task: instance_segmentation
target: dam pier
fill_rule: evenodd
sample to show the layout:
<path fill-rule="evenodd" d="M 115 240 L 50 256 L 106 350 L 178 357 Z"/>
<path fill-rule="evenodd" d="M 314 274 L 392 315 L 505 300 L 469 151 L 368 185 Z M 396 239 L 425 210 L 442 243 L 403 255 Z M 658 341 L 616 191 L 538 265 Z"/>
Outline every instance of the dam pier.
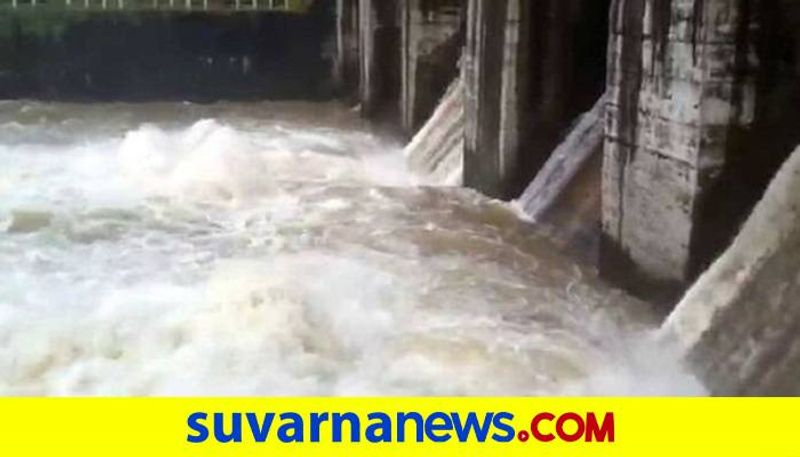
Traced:
<path fill-rule="evenodd" d="M 800 130 L 796 128 L 800 107 L 800 5 L 791 1 L 686 0 L 416 0 L 398 1 L 338 0 L 338 61 L 340 89 L 359 101 L 367 117 L 379 107 L 398 110 L 406 134 L 413 137 L 456 77 L 463 81 L 463 116 L 456 127 L 438 117 L 443 129 L 463 128 L 462 183 L 489 196 L 506 200 L 519 199 L 533 178 L 572 181 L 537 220 L 558 226 L 565 219 L 557 213 L 577 213 L 584 228 L 573 232 L 560 226 L 572 244 L 591 250 L 601 275 L 638 296 L 671 306 L 731 243 L 776 172 L 800 142 Z M 593 121 L 600 136 L 575 131 L 600 99 L 605 111 Z M 571 153 L 581 160 L 546 167 L 563 141 L 574 141 Z M 580 206 L 567 194 L 574 186 L 584 189 Z M 797 302 L 787 315 L 797 323 L 800 313 Z M 758 347 L 763 326 L 751 336 Z M 724 392 L 737 383 L 727 379 Z"/>
<path fill-rule="evenodd" d="M 780 118 L 792 118 L 796 103 L 770 104 L 777 91 L 797 101 L 797 63 L 789 49 L 795 49 L 800 34 L 795 32 L 798 10 L 791 2 L 683 1 L 634 0 L 602 1 L 363 1 L 338 1 L 338 74 L 341 89 L 358 99 L 366 116 L 379 107 L 398 108 L 406 133 L 413 137 L 457 75 L 463 76 L 465 109 L 464 184 L 490 196 L 508 200 L 518 198 L 580 117 L 606 92 L 603 151 L 601 264 L 611 277 L 620 269 L 627 278 L 637 271 L 635 282 L 643 281 L 668 293 L 683 290 L 727 245 L 773 175 L 800 139 Z M 783 61 L 773 59 L 777 48 L 784 50 Z"/>

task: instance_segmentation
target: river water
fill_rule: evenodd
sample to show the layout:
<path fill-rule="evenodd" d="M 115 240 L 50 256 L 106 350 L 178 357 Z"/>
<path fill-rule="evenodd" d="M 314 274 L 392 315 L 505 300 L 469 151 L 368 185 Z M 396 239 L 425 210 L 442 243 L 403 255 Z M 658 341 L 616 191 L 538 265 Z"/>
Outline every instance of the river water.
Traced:
<path fill-rule="evenodd" d="M 651 336 L 658 322 L 645 307 L 602 285 L 590 273 L 559 254 L 537 231 L 504 205 L 460 188 L 420 187 L 404 169 L 401 145 L 370 132 L 354 113 L 335 104 L 116 104 L 78 105 L 0 101 L 0 395 L 561 395 L 698 394 L 704 391 Z"/>

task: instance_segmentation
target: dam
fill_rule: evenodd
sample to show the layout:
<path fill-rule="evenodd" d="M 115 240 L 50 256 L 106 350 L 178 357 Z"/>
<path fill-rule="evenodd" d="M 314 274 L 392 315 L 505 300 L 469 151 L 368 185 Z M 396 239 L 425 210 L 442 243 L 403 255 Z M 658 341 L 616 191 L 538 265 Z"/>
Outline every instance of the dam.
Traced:
<path fill-rule="evenodd" d="M 96 12 L 111 11 L 169 11 L 173 10 L 194 11 L 208 13 L 246 10 L 255 11 L 271 11 L 298 14 L 302 14 L 307 12 L 311 2 L 306 0 L 233 0 L 229 1 L 201 0 L 186 0 L 182 1 L 170 0 L 70 0 L 52 1 L 30 0 L 7 0 L 0 4 L 1 8 L 9 8 L 15 11 L 27 11 L 33 13 L 39 13 L 43 10 L 67 12 L 72 11 L 92 11 Z"/>
<path fill-rule="evenodd" d="M 0 4 L 0 299 L 0 394 L 21 395 L 797 395 L 800 352 L 797 237 L 800 82 L 800 7 L 790 0 L 562 0 L 70 1 L 8 0 Z"/>

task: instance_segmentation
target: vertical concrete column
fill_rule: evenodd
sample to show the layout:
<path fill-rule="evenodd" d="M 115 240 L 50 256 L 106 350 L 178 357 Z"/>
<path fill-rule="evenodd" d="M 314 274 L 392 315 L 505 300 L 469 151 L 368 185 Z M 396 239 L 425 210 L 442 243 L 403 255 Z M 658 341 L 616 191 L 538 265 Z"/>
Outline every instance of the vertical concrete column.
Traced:
<path fill-rule="evenodd" d="M 520 92 L 526 81 L 526 44 L 519 39 L 523 32 L 528 0 L 470 0 L 467 23 L 467 42 L 464 61 L 466 135 L 464 162 L 464 180 L 466 185 L 493 197 L 507 199 L 516 197 L 514 190 L 517 183 L 514 175 L 519 169 L 520 122 L 523 122 L 525 98 Z"/>
<path fill-rule="evenodd" d="M 755 84 L 751 76 L 756 63 L 750 33 L 755 25 L 745 2 L 729 0 L 616 0 L 613 6 L 609 50 L 608 106 L 603 184 L 603 241 L 601 249 L 601 269 L 606 276 L 622 282 L 634 291 L 662 291 L 665 301 L 691 280 L 701 262 L 702 247 L 697 244 L 700 234 L 710 226 L 702 218 L 708 190 L 721 174 L 736 134 L 753 122 Z"/>
<path fill-rule="evenodd" d="M 422 0 L 402 0 L 401 12 L 402 38 L 402 73 L 401 116 L 404 131 L 411 135 L 417 128 L 418 122 L 416 110 L 418 91 L 417 76 L 419 53 L 419 43 L 423 34 L 424 20 L 422 8 Z"/>
<path fill-rule="evenodd" d="M 444 94 L 447 88 L 458 75 L 458 65 L 463 45 L 462 23 L 466 15 L 466 0 L 402 0 L 402 70 L 403 78 L 402 82 L 401 109 L 403 128 L 409 134 L 416 132 L 429 117 Z"/>
<path fill-rule="evenodd" d="M 521 155 L 530 121 L 528 113 L 530 78 L 530 12 L 531 2 L 527 0 L 512 0 L 508 1 L 503 58 L 502 88 L 500 118 L 499 158 L 498 169 L 505 182 L 504 193 L 506 198 L 518 198 L 522 186 L 528 183 L 519 182 L 527 179 L 526 173 L 522 170 L 524 161 Z"/>
<path fill-rule="evenodd" d="M 360 66 L 360 77 L 359 92 L 363 115 L 368 116 L 377 115 L 390 106 L 396 106 L 396 101 L 399 96 L 400 66 L 400 30 L 397 11 L 398 0 L 359 0 Z"/>
<path fill-rule="evenodd" d="M 376 103 L 376 87 L 378 79 L 375 50 L 375 32 L 377 20 L 375 6 L 375 2 L 381 0 L 359 0 L 359 48 L 360 52 L 359 67 L 360 74 L 359 83 L 359 99 L 362 105 L 362 113 L 366 114 L 372 112 Z"/>
<path fill-rule="evenodd" d="M 346 96 L 355 96 L 357 91 L 360 76 L 359 71 L 359 0 L 337 0 L 336 38 L 337 48 L 337 57 L 334 63 L 334 82 L 339 93 Z"/>

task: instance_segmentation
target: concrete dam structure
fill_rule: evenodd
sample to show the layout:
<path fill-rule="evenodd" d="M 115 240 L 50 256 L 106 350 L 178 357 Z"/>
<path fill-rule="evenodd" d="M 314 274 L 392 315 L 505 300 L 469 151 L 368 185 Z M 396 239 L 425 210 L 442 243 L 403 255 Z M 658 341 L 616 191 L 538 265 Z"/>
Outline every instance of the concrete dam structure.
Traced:
<path fill-rule="evenodd" d="M 0 228 L 0 284 L 0 338 L 12 343 L 0 349 L 0 393 L 62 395 L 124 394 L 343 395 L 627 395 L 631 394 L 800 395 L 800 243 L 800 2 L 792 0 L 86 0 L 0 0 L 0 164 Z"/>
<path fill-rule="evenodd" d="M 679 0 L 440 0 L 375 1 L 339 0 L 337 76 L 344 91 L 360 102 L 364 113 L 371 116 L 379 107 L 396 111 L 408 136 L 416 133 L 424 118 L 434 113 L 434 101 L 444 97 L 444 104 L 422 133 L 428 140 L 429 172 L 442 176 L 443 150 L 457 145 L 463 155 L 449 169 L 462 175 L 448 178 L 496 198 L 519 201 L 534 219 L 553 228 L 554 237 L 595 264 L 604 278 L 636 295 L 660 303 L 667 312 L 692 282 L 730 245 L 778 169 L 800 142 L 800 130 L 796 129 L 800 99 L 800 5 L 793 1 Z M 697 328 L 687 347 L 698 345 L 693 361 L 716 393 L 798 393 L 796 355 L 776 355 L 800 339 L 796 330 L 785 330 L 779 342 L 768 336 L 769 328 L 745 321 L 735 324 L 737 337 L 725 336 L 739 316 L 722 305 Z M 733 299 L 743 315 L 767 313 L 766 319 L 800 321 L 800 305 L 787 294 L 768 309 L 766 298 L 753 295 Z M 731 376 L 750 360 L 735 351 L 738 344 L 774 354 L 770 359 L 746 376 Z M 721 301 L 706 278 L 703 301 L 690 294 L 670 323 L 685 319 L 692 307 Z M 463 115 L 444 90 L 457 74 L 462 84 Z M 424 163 L 423 139 L 414 139 L 415 164 Z M 796 270 L 775 277 L 776 284 L 793 284 Z M 709 338 L 726 345 L 719 361 Z M 770 380 L 756 380 L 760 373 L 770 373 Z M 752 217 L 764 219 L 765 209 Z"/>

